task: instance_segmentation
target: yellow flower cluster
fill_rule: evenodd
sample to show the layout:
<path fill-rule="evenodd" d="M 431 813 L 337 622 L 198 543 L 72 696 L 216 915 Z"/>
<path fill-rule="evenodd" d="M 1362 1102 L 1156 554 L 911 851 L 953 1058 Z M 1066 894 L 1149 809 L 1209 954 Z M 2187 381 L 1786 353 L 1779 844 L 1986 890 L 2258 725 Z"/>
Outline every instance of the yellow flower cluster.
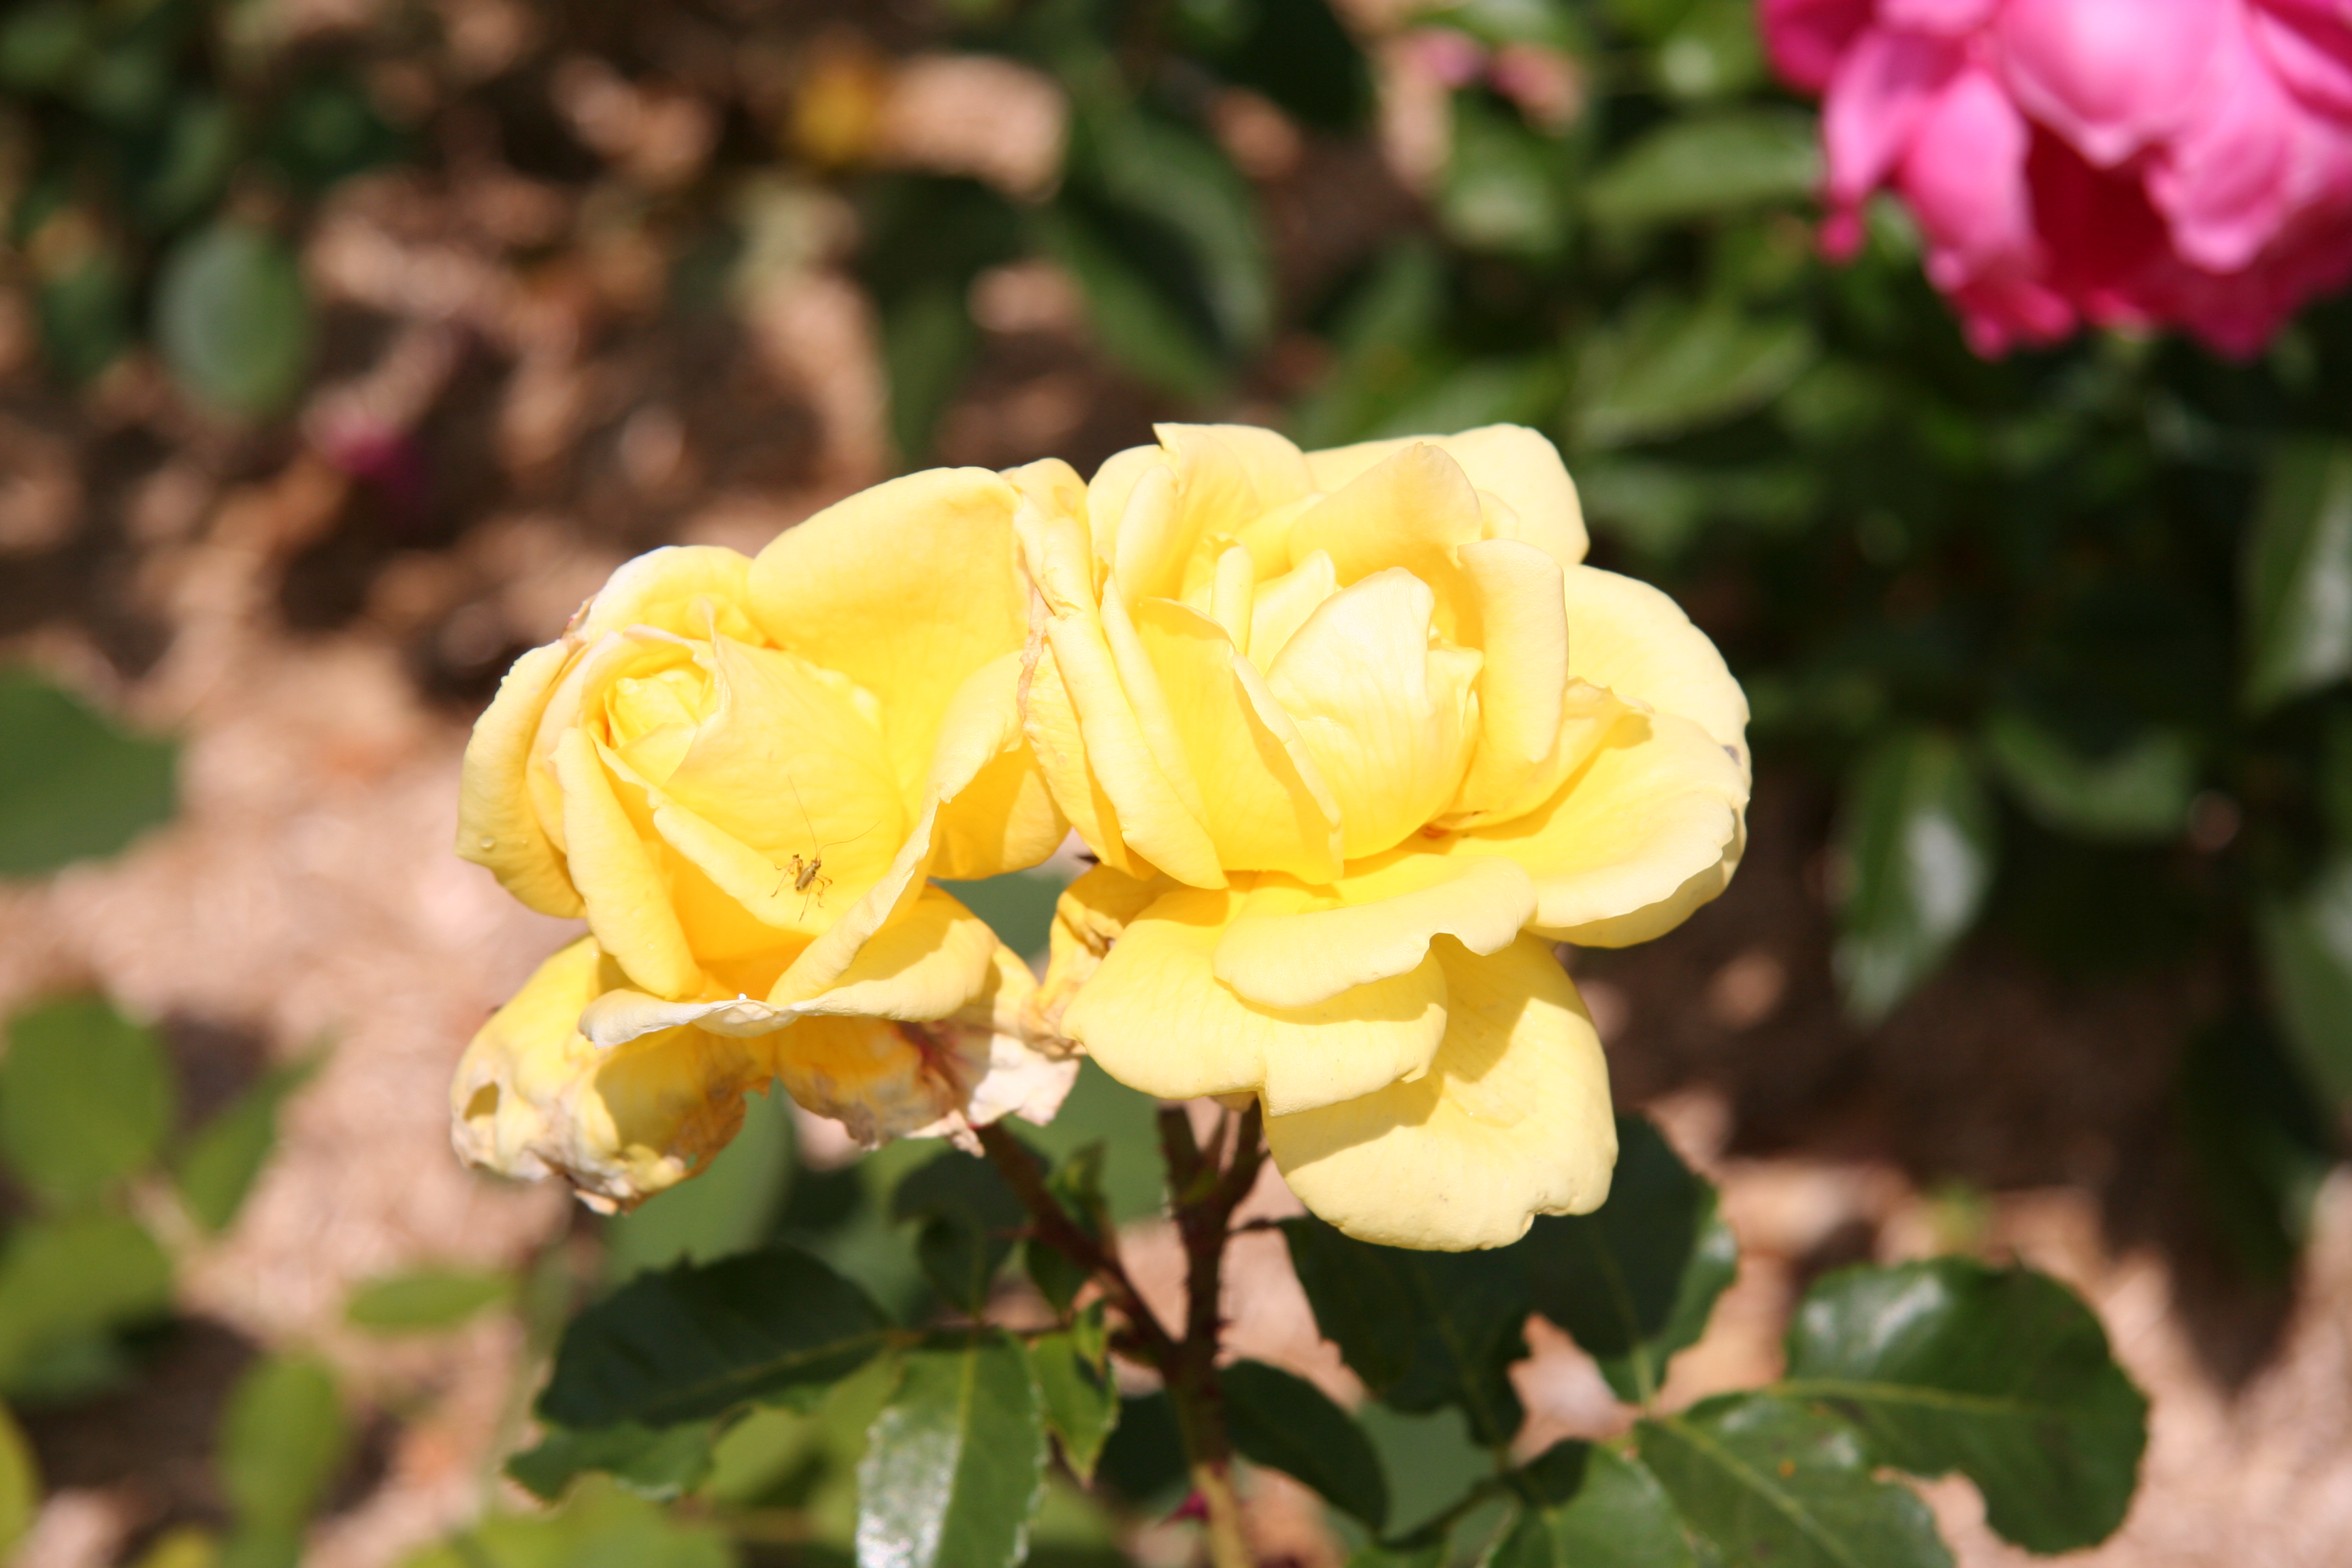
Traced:
<path fill-rule="evenodd" d="M 624 1205 L 685 1176 L 731 1134 L 746 1089 L 769 1080 L 868 1139 L 1052 1114 L 1080 1050 L 1129 1086 L 1163 1097 L 1255 1096 L 1276 1163 L 1307 1206 L 1360 1238 L 1424 1248 L 1507 1245 L 1539 1213 L 1586 1212 L 1605 1197 L 1615 1150 L 1605 1067 L 1590 1018 L 1549 944 L 1622 945 L 1662 933 L 1723 889 L 1738 859 L 1748 785 L 1745 700 L 1711 644 L 1654 588 L 1581 564 L 1587 543 L 1574 487 L 1548 440 L 1513 426 L 1305 454 L 1271 431 L 1171 426 L 1084 480 L 1065 464 L 925 473 L 867 491 L 786 532 L 753 562 L 719 551 L 661 551 L 623 570 L 559 642 L 520 661 L 468 750 L 460 847 L 535 909 L 586 916 L 591 935 L 551 962 L 473 1043 L 454 1089 L 460 1151 L 504 1171 L 562 1170 L 592 1198 Z M 980 877 L 1043 859 L 1072 827 L 1097 861 L 1062 898 L 1043 985 L 929 877 Z"/>

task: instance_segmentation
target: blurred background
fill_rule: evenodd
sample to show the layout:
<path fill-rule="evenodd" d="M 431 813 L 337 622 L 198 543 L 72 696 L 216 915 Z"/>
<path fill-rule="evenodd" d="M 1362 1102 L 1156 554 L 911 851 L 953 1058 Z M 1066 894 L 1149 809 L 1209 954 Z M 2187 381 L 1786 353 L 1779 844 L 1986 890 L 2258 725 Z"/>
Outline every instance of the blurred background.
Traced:
<path fill-rule="evenodd" d="M 2083 1290 L 2155 1406 L 2140 1500 L 2098 1565 L 2341 1564 L 2352 1550 L 2352 1182 L 2341 1169 L 2352 1044 L 2352 307 L 2323 300 L 2242 362 L 2168 335 L 2105 333 L 1985 361 L 1926 279 L 1913 220 L 1880 197 L 1846 265 L 1821 259 L 1817 110 L 1772 81 L 1751 0 L 18 0 L 0 13 L 0 1531 L 24 1565 L 844 1564 L 868 1389 L 737 1427 L 698 1495 L 670 1503 L 591 1486 L 551 1513 L 499 1474 L 564 1316 L 635 1268 L 789 1234 L 909 1311 L 923 1299 L 889 1195 L 922 1147 L 858 1158 L 833 1125 L 762 1105 L 713 1173 L 620 1221 L 459 1170 L 446 1146 L 446 1077 L 472 1029 L 565 934 L 450 855 L 458 752 L 496 679 L 632 553 L 673 542 L 757 546 L 831 500 L 908 468 L 1066 457 L 1085 471 L 1167 418 L 1257 421 L 1312 446 L 1517 420 L 1559 440 L 1584 494 L 1600 563 L 1662 583 L 1725 649 L 1752 698 L 1759 770 L 1748 859 L 1727 897 L 1651 947 L 1568 955 L 1610 1047 L 1615 1089 L 1723 1184 L 1744 1268 L 1670 1400 L 1769 1377 L 1794 1295 L 1840 1263 L 1958 1250 L 2028 1259 Z M 1181 1563 L 1171 1439 L 1140 1390 L 1094 1492 L 1058 1483 L 1038 1529 L 1040 1563 Z M 1090 1072 L 1048 1143 L 1113 1136 L 1113 1193 L 1151 1278 L 1173 1289 L 1142 1101 Z M 1270 1237 L 1236 1243 L 1234 1341 L 1353 1397 Z M 1589 1361 L 1538 1331 L 1523 1447 L 1624 1423 Z M 1407 1517 L 1485 1463 L 1455 1426 L 1371 1413 Z M 1265 1561 L 1328 1568 L 1349 1543 L 1301 1489 L 1259 1475 L 1255 1525 Z M 1038 950 L 1061 869 L 970 889 L 1016 947 Z M 2015 1563 L 1957 1481 L 1928 1492 L 1966 1563 Z"/>

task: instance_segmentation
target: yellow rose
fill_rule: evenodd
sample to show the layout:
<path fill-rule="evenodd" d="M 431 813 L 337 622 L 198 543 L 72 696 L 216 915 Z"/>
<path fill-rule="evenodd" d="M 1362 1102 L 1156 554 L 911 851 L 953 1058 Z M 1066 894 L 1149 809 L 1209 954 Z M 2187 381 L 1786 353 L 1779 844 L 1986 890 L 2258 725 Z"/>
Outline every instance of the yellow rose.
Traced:
<path fill-rule="evenodd" d="M 452 1089 L 456 1143 L 468 1160 L 519 1175 L 561 1171 L 598 1207 L 624 1206 L 693 1173 L 740 1125 L 744 1093 L 779 1079 L 794 1099 L 866 1139 L 963 1131 L 1011 1110 L 1050 1116 L 1076 1067 L 1029 1049 L 1015 1035 L 1032 976 L 982 921 L 926 879 L 983 877 L 1044 858 L 1067 828 L 1021 741 L 1016 701 L 1028 616 L 1013 524 L 1018 492 L 984 470 L 938 470 L 877 486 L 785 531 L 753 561 L 724 548 L 661 549 L 624 566 L 559 640 L 520 658 L 477 727 L 465 761 L 457 847 L 534 910 L 586 920 L 590 934 L 552 958 L 471 1043 Z"/>
<path fill-rule="evenodd" d="M 1057 462 L 1020 469 L 1020 533 L 1041 631 L 1023 689 L 1024 725 L 1055 798 L 1102 863 L 1065 895 L 1036 1017 L 1129 1085 L 1163 1097 L 1254 1094 L 1263 1102 L 1273 1156 L 1307 1207 L 1360 1238 L 1406 1247 L 1461 1248 L 1508 1244 L 1540 1213 L 1587 1212 L 1605 1197 L 1615 1152 L 1606 1069 L 1589 1016 L 1548 943 L 1621 945 L 1661 934 L 1723 889 L 1739 858 L 1748 784 L 1745 700 L 1714 647 L 1661 592 L 1581 563 L 1587 542 L 1573 484 L 1548 440 L 1514 426 L 1304 454 L 1272 432 L 1239 426 L 1162 426 L 1160 445 L 1114 456 L 1087 485 Z"/>

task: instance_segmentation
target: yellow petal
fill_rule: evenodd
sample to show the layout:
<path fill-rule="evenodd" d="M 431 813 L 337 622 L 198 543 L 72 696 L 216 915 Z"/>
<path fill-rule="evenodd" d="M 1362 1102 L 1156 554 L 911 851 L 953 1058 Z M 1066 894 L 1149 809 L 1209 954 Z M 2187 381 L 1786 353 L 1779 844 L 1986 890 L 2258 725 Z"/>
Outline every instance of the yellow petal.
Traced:
<path fill-rule="evenodd" d="M 1121 450 L 1104 461 L 1087 483 L 1084 508 L 1076 514 L 1090 548 L 1091 558 L 1103 569 L 1094 577 L 1097 583 L 1107 573 L 1114 552 L 1118 530 L 1135 489 L 1148 472 L 1166 467 L 1167 454 L 1157 445 L 1146 445 Z"/>
<path fill-rule="evenodd" d="M 1339 808 L 1308 761 L 1297 731 L 1215 620 L 1167 599 L 1147 599 L 1135 607 L 1137 637 L 1161 693 L 1190 776 L 1205 782 L 1203 818 L 1223 868 L 1280 870 L 1317 883 L 1334 879 L 1339 871 Z"/>
<path fill-rule="evenodd" d="M 1580 565 L 1564 574 L 1571 675 L 1661 711 L 1694 721 L 1721 745 L 1733 751 L 1744 775 L 1749 764 L 1744 732 L 1749 713 L 1744 694 L 1717 650 L 1667 594 L 1635 579 Z"/>
<path fill-rule="evenodd" d="M 999 984 L 995 960 L 1002 946 L 992 928 L 944 890 L 925 886 L 912 903 L 864 942 L 855 959 L 826 990 L 800 1004 L 806 1011 L 919 1021 L 942 1019 L 958 1013 Z"/>
<path fill-rule="evenodd" d="M 1612 948 L 1639 944 L 1666 933 L 1727 889 L 1743 857 L 1748 834 L 1743 816 L 1720 860 L 1695 873 L 1665 899 L 1630 914 L 1558 929 L 1537 926 L 1529 928 L 1550 940 L 1571 942 L 1580 946 Z"/>
<path fill-rule="evenodd" d="M 461 778 L 457 851 L 460 857 L 489 868 L 510 895 L 538 912 L 566 918 L 577 916 L 583 909 L 559 852 L 541 824 L 524 775 L 543 706 L 572 651 L 559 642 L 537 648 L 520 657 L 502 680 L 497 695 L 477 722 L 467 748 Z"/>
<path fill-rule="evenodd" d="M 1232 891 L 1183 889 L 1165 894 L 1134 918 L 1061 1015 L 1063 1030 L 1115 1079 L 1142 1091 L 1171 1100 L 1259 1089 L 1271 1109 L 1321 1105 L 1361 1094 L 1424 1068 L 1445 1026 L 1445 989 L 1436 960 L 1309 1007 L 1275 1008 L 1250 1002 L 1215 978 L 1211 961 L 1220 936 L 1244 900 Z"/>
<path fill-rule="evenodd" d="M 617 795 L 603 761 L 584 732 L 576 728 L 566 731 L 554 750 L 555 773 L 562 791 L 570 871 L 583 897 L 589 925 L 600 946 L 645 989 L 667 996 L 691 995 L 700 988 L 701 974 L 654 854 Z"/>
<path fill-rule="evenodd" d="M 890 752 L 838 679 L 788 652 L 751 647 L 722 636 L 707 647 L 718 710 L 698 730 L 683 759 L 661 786 L 667 796 L 763 856 L 768 887 L 796 882 L 808 864 L 822 863 L 820 876 L 852 899 L 890 863 L 906 816 Z"/>
<path fill-rule="evenodd" d="M 1486 658 L 1478 678 L 1479 732 L 1470 768 L 1454 802 L 1452 815 L 1473 820 L 1483 815 L 1507 818 L 1534 808 L 1555 790 L 1565 775 L 1550 776 L 1546 765 L 1559 750 L 1570 645 L 1559 566 L 1549 555 L 1516 541 L 1492 540 L 1464 545 L 1459 554 L 1475 623 L 1464 631 Z"/>
<path fill-rule="evenodd" d="M 1435 445 L 1402 443 L 1391 455 L 1342 485 L 1323 484 L 1331 493 L 1297 519 L 1289 531 L 1291 559 L 1297 563 L 1320 549 L 1331 557 L 1340 584 L 1349 584 L 1375 572 L 1396 566 L 1410 570 L 1442 594 L 1453 592 L 1454 549 L 1480 538 L 1483 525 L 1477 495 L 1460 466 Z"/>
<path fill-rule="evenodd" d="M 1287 504 L 1316 488 L 1304 456 L 1294 444 L 1276 431 L 1250 425 L 1189 425 L 1160 422 L 1153 427 L 1162 447 L 1179 460 L 1201 445 L 1214 441 L 1247 479 L 1251 494 L 1250 510 L 1259 513 Z"/>
<path fill-rule="evenodd" d="M 1299 893 L 1294 901 L 1256 895 L 1226 930 L 1214 951 L 1213 973 L 1246 999 L 1274 1006 L 1302 1007 L 1322 1002 L 1354 986 L 1413 970 L 1423 963 L 1437 935 L 1450 936 L 1474 952 L 1491 952 L 1509 944 L 1537 908 L 1534 883 L 1517 864 L 1501 859 L 1458 859 L 1406 850 L 1354 867 L 1333 891 L 1340 902 Z"/>
<path fill-rule="evenodd" d="M 1316 549 L 1287 572 L 1258 584 L 1254 595 L 1247 651 L 1252 663 L 1262 670 L 1269 668 L 1286 645 L 1315 611 L 1339 590 L 1337 574 L 1328 552 Z"/>
<path fill-rule="evenodd" d="M 771 642 L 846 676 L 878 700 L 887 719 L 883 737 L 910 810 L 928 772 L 939 726 L 958 688 L 974 670 L 1023 646 L 1027 635 L 1026 587 L 1020 579 L 1012 517 L 1020 493 L 994 473 L 970 468 L 929 470 L 884 483 L 836 503 L 786 531 L 763 550 L 751 568 L 751 607 Z"/>
<path fill-rule="evenodd" d="M 1143 597 L 1181 598 L 1183 568 L 1204 534 L 1234 535 L 1243 524 L 1270 509 L 1259 500 L 1252 466 L 1212 427 L 1169 426 L 1161 430 L 1168 461 L 1139 474 L 1117 518 L 1111 560 L 1111 581 L 1104 592 L 1132 603 Z M 1246 443 L 1253 458 L 1265 458 L 1270 450 L 1262 442 Z M 1098 515 L 1094 523 L 1098 534 L 1106 523 Z"/>
<path fill-rule="evenodd" d="M 971 767 L 970 778 L 941 806 L 935 831 L 935 854 L 930 874 L 943 878 L 977 879 L 1034 865 L 1054 852 L 1071 825 L 1057 806 L 1037 757 L 1023 742 L 1020 706 L 1024 654 L 1009 653 L 971 675 L 953 700 L 941 730 L 933 784 Z"/>
<path fill-rule="evenodd" d="M 1118 821 L 1118 808 L 1090 763 L 1077 712 L 1061 676 L 1059 663 L 1050 642 L 1044 642 L 1019 690 L 1024 738 L 1057 807 L 1102 865 L 1122 871 L 1134 869 Z"/>
<path fill-rule="evenodd" d="M 1517 819 L 1451 836 L 1440 847 L 1450 855 L 1507 857 L 1525 867 L 1534 879 L 1538 900 L 1534 924 L 1560 940 L 1583 941 L 1578 931 L 1674 902 L 1686 884 L 1718 867 L 1737 840 L 1747 786 L 1739 768 L 1710 735 L 1688 719 L 1635 711 L 1621 717 L 1584 768 L 1546 806 Z"/>
<path fill-rule="evenodd" d="M 1425 826 L 1453 799 L 1469 762 L 1477 710 L 1472 689 L 1480 658 L 1466 650 L 1429 646 L 1434 597 L 1425 583 L 1399 568 L 1368 576 L 1326 601 L 1288 641 L 1267 672 L 1266 685 L 1297 723 L 1303 744 L 1339 809 L 1347 858 L 1383 851 Z"/>
<path fill-rule="evenodd" d="M 1079 875 L 1060 894 L 1049 936 L 1049 955 L 1045 981 L 1029 999 L 1022 1027 L 1034 1037 L 1066 1039 L 1060 1021 L 1071 997 L 1095 973 L 1129 921 L 1175 885 L 1164 879 L 1135 877 L 1105 864 Z"/>
<path fill-rule="evenodd" d="M 1409 1248 L 1460 1250 L 1508 1245 L 1525 1233 L 1535 1215 L 1591 1212 L 1606 1198 L 1616 1150 L 1606 1065 L 1588 1012 L 1544 942 L 1523 937 L 1501 952 L 1481 958 L 1440 947 L 1448 991 L 1448 1030 L 1426 1076 L 1363 1097 L 1303 1113 L 1270 1114 L 1265 1129 L 1272 1154 L 1293 1190 L 1311 1211 L 1360 1240 Z"/>
<path fill-rule="evenodd" d="M 650 551 L 625 563 L 582 609 L 566 637 L 577 646 L 589 646 L 607 635 L 641 626 L 690 638 L 709 636 L 713 615 L 724 634 L 746 638 L 753 629 L 745 609 L 752 563 L 736 551 L 714 546 L 671 546 Z"/>
<path fill-rule="evenodd" d="M 1522 426 L 1497 424 L 1450 436 L 1424 436 L 1377 441 L 1306 455 L 1317 488 L 1333 491 L 1416 441 L 1444 450 L 1459 464 L 1475 489 L 1493 494 L 1508 507 L 1517 530 L 1509 535 L 1541 549 L 1566 568 L 1582 561 L 1589 546 L 1578 493 L 1553 444 L 1540 434 Z"/>

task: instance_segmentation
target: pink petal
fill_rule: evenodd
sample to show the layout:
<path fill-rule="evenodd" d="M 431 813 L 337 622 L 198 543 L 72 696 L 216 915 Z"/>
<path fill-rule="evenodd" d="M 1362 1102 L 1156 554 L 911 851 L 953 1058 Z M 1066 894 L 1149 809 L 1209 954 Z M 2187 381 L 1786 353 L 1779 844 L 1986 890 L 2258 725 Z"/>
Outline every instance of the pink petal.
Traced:
<path fill-rule="evenodd" d="M 1989 24 L 2000 0 L 1880 0 L 1877 19 L 1882 26 L 1957 38 L 1973 32 Z"/>
<path fill-rule="evenodd" d="M 1817 94 L 1827 89 L 1841 58 L 1869 22 L 1873 0 L 1762 0 L 1759 20 L 1768 53 L 1775 70 L 1790 86 Z"/>
<path fill-rule="evenodd" d="M 2046 130 L 2036 128 L 2025 166 L 2037 229 L 2045 243 L 2052 283 L 2092 319 L 2105 324 L 2150 324 L 2163 315 L 2149 291 L 2152 274 L 2173 262 L 2164 221 L 2152 206 L 2136 173 L 2095 169 L 2073 147 Z"/>
<path fill-rule="evenodd" d="M 1824 100 L 1823 131 L 1829 165 L 1828 190 L 1833 205 L 1855 204 L 1884 181 L 1901 159 L 1930 105 L 1961 65 L 1961 53 L 1949 43 L 1922 36 L 1873 28 L 1861 36 L 1841 61 Z"/>
<path fill-rule="evenodd" d="M 2262 0 L 2251 11 L 2254 35 L 2266 60 L 2290 89 L 2312 109 L 2338 118 L 2352 119 L 2352 10 L 2338 9 L 2336 0 Z"/>
<path fill-rule="evenodd" d="M 2025 169 L 2031 129 L 1989 70 L 1971 66 L 1958 72 L 1917 118 L 1916 133 L 1903 158 L 1897 183 L 1930 243 L 1929 273 L 1938 287 L 1949 291 L 1993 269 L 2021 274 L 2032 268 L 2038 247 Z"/>
<path fill-rule="evenodd" d="M 1995 24 L 2008 85 L 2025 112 L 2065 138 L 2095 163 L 2111 167 L 2174 130 L 2189 113 L 2204 88 L 2231 0 L 2009 0 Z"/>
<path fill-rule="evenodd" d="M 2147 194 L 2168 220 L 2174 247 L 2190 265 L 2208 271 L 2224 274 L 2244 268 L 2274 238 L 2291 216 L 2317 162 L 2316 127 L 2307 127 L 2307 118 L 2269 70 L 2245 26 L 2233 17 L 2219 45 L 2213 71 L 2187 121 L 2147 168 Z"/>

